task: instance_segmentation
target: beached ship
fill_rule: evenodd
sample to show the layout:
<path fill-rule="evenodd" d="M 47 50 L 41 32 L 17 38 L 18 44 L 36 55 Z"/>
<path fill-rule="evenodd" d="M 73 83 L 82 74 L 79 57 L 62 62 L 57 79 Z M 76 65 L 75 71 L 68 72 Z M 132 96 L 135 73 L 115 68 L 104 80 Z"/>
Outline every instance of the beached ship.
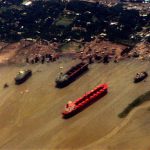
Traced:
<path fill-rule="evenodd" d="M 148 75 L 148 73 L 146 72 L 139 72 L 141 73 L 137 73 L 135 78 L 134 79 L 134 83 L 140 82 L 141 81 L 145 79 Z"/>
<path fill-rule="evenodd" d="M 32 71 L 30 70 L 23 70 L 19 71 L 19 72 L 15 78 L 15 84 L 20 84 L 24 82 L 32 75 Z"/>
<path fill-rule="evenodd" d="M 60 73 L 58 77 L 57 77 L 55 81 L 56 83 L 56 87 L 64 87 L 66 86 L 75 80 L 75 79 L 88 70 L 88 63 L 87 63 L 82 62 L 70 68 L 67 72 L 63 73 Z"/>
<path fill-rule="evenodd" d="M 84 95 L 80 98 L 76 99 L 74 102 L 70 101 L 66 104 L 65 109 L 62 113 L 63 117 L 64 118 L 68 118 L 78 113 L 84 109 L 86 107 L 93 103 L 97 100 L 101 98 L 102 97 L 107 94 L 108 85 L 106 84 L 102 84 L 98 86 Z"/>

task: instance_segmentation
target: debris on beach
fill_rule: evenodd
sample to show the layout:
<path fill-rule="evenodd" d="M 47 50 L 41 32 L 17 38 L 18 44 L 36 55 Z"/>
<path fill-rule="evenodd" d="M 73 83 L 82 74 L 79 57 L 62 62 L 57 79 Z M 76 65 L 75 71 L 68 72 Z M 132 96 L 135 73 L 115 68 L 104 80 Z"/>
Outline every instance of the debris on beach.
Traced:
<path fill-rule="evenodd" d="M 9 86 L 6 82 L 3 87 L 4 88 L 8 88 Z"/>

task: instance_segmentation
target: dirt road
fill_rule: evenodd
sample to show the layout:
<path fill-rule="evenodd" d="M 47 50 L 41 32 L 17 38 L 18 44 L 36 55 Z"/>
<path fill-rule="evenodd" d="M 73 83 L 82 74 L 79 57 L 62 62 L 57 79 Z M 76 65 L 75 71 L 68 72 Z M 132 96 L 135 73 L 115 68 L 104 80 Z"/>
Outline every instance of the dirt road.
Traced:
<path fill-rule="evenodd" d="M 123 149 L 134 148 L 139 149 L 143 142 L 145 150 L 150 146 L 149 141 L 145 139 L 150 138 L 150 132 L 148 132 L 150 125 L 148 118 L 150 112 L 143 109 L 138 113 L 132 116 L 130 120 L 131 124 L 128 125 L 116 134 L 110 137 L 110 139 L 99 143 L 99 140 L 103 138 L 113 131 L 112 130 L 120 126 L 125 119 L 119 119 L 117 115 L 133 100 L 137 97 L 150 89 L 150 78 L 147 78 L 146 81 L 138 84 L 133 84 L 133 77 L 137 72 L 145 70 L 150 74 L 149 62 L 142 62 L 134 60 L 123 61 L 117 64 L 111 63 L 107 65 L 101 64 L 91 64 L 89 71 L 67 87 L 62 89 L 56 89 L 54 83 L 56 75 L 60 70 L 59 67 L 63 65 L 63 70 L 65 70 L 77 62 L 74 60 L 69 60 L 61 61 L 43 65 L 41 64 L 29 66 L 1 66 L 0 69 L 0 133 L 0 149 L 14 150 L 33 149 L 70 149 L 82 149 L 87 147 L 90 149 L 113 149 L 120 150 L 121 144 L 123 142 Z M 100 83 L 108 83 L 109 87 L 109 91 L 107 95 L 75 116 L 67 120 L 62 119 L 61 112 L 63 110 L 64 106 L 68 100 L 74 100 Z M 33 70 L 33 76 L 25 83 L 19 86 L 14 85 L 13 79 L 20 68 L 29 68 Z M 140 134 L 141 135 L 140 142 L 136 147 L 135 141 L 131 142 L 130 138 Z M 9 88 L 3 90 L 3 84 L 7 82 L 9 84 Z M 136 126 L 141 120 L 141 119 L 146 126 Z M 125 143 L 130 141 L 130 145 Z M 129 135 L 125 134 L 127 130 Z M 134 131 L 134 124 L 136 128 Z M 125 142 L 122 140 L 126 138 Z M 134 121 L 132 123 L 132 117 Z"/>

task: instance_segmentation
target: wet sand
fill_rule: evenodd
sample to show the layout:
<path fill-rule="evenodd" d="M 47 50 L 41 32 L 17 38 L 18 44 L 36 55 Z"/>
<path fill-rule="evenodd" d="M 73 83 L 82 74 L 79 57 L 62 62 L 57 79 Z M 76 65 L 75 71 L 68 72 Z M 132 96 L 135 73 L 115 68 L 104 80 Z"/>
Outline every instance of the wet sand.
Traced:
<path fill-rule="evenodd" d="M 55 88 L 55 80 L 56 74 L 60 71 L 59 67 L 62 66 L 64 71 L 74 64 L 76 64 L 76 60 L 68 60 L 41 65 L 43 64 L 24 66 L 24 67 L 12 65 L 13 66 L 1 66 L 0 69 L 0 133 L 0 149 L 14 150 L 33 149 L 70 149 L 105 149 L 120 150 L 121 146 L 122 145 L 124 149 L 140 148 L 140 144 L 144 143 L 145 148 L 150 147 L 149 141 L 145 139 L 150 138 L 150 132 L 147 132 L 150 126 L 148 119 L 149 115 L 149 111 L 142 110 L 136 111 L 139 112 L 131 117 L 131 123 L 124 128 L 120 129 L 121 134 L 116 133 L 108 139 L 102 141 L 99 141 L 110 133 L 126 119 L 120 119 L 117 115 L 133 100 L 137 97 L 150 89 L 150 78 L 147 78 L 146 81 L 138 84 L 133 84 L 133 78 L 137 72 L 145 70 L 150 74 L 149 62 L 142 62 L 134 60 L 123 61 L 117 64 L 113 63 L 109 63 L 108 65 L 100 64 L 93 64 L 89 66 L 89 71 L 67 87 L 60 89 Z M 67 120 L 62 119 L 61 113 L 67 101 L 74 100 L 101 83 L 108 83 L 109 87 L 109 91 L 107 95 L 93 104 L 77 115 Z M 25 83 L 19 86 L 14 85 L 14 78 L 16 74 L 21 68 L 28 68 L 33 70 L 33 76 Z M 130 144 L 120 144 L 126 137 L 126 142 L 128 143 L 129 139 L 135 135 L 139 135 L 141 130 L 143 137 L 140 138 L 140 142 L 136 147 L 135 143 L 130 140 Z M 136 126 L 136 131 L 133 126 L 142 120 L 147 127 L 143 126 Z M 9 84 L 9 88 L 3 90 L 3 84 L 7 82 Z M 128 130 L 129 136 L 124 135 Z M 130 128 L 136 132 L 130 132 Z"/>
<path fill-rule="evenodd" d="M 149 131 L 150 123 L 150 112 L 148 112 L 150 107 L 150 103 L 146 103 L 141 106 L 133 110 L 127 118 L 118 126 L 105 136 L 99 140 L 86 147 L 87 150 L 93 148 L 93 149 L 97 149 L 97 146 L 99 149 L 108 150 L 120 150 L 118 149 L 127 150 L 125 149 L 132 150 L 149 150 L 150 148 L 149 140 L 150 136 L 150 129 Z"/>

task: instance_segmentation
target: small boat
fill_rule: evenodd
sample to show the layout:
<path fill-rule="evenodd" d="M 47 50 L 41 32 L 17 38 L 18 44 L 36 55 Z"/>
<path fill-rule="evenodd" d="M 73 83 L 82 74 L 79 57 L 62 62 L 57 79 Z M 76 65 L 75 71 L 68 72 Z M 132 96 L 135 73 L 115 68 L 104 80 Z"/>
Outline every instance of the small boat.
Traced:
<path fill-rule="evenodd" d="M 88 70 L 88 63 L 87 63 L 82 62 L 70 68 L 67 72 L 63 73 L 60 73 L 58 77 L 57 77 L 55 81 L 56 83 L 56 87 L 60 87 L 59 88 L 67 86 L 69 84 L 75 80 L 75 79 Z"/>
<path fill-rule="evenodd" d="M 145 79 L 148 75 L 148 73 L 146 72 L 140 72 L 142 73 L 137 73 L 135 78 L 134 79 L 134 83 L 136 83 L 141 81 Z"/>
<path fill-rule="evenodd" d="M 70 101 L 66 104 L 65 109 L 62 113 L 63 117 L 64 118 L 68 118 L 78 113 L 84 109 L 84 108 L 93 103 L 100 98 L 107 94 L 108 85 L 106 84 L 102 84 L 98 86 L 84 95 L 80 98 L 76 99 L 74 102 Z"/>
<path fill-rule="evenodd" d="M 19 71 L 19 72 L 15 78 L 15 84 L 19 85 L 20 84 L 24 82 L 32 75 L 32 71 L 30 70 L 23 70 Z"/>

